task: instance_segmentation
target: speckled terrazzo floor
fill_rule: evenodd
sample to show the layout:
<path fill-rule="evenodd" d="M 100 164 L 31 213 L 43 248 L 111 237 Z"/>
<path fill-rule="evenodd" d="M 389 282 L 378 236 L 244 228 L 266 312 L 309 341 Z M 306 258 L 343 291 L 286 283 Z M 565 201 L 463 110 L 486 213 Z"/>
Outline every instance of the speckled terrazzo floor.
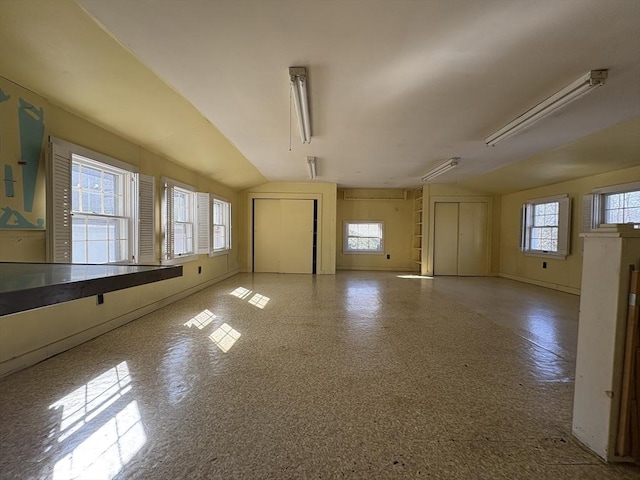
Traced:
<path fill-rule="evenodd" d="M 334 276 L 240 274 L 40 364 L 0 380 L 0 478 L 87 479 L 302 478 L 583 479 L 640 479 L 640 467 L 606 465 L 575 443 L 570 434 L 578 297 L 497 278 L 400 278 L 393 273 L 341 272 Z"/>

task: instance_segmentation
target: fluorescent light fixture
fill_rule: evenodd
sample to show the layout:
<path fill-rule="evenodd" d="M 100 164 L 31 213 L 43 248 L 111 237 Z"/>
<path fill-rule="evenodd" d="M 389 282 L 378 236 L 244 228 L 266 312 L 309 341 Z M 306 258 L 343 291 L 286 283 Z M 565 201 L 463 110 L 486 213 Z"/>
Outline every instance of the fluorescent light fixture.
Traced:
<path fill-rule="evenodd" d="M 307 73 L 305 67 L 289 67 L 289 73 L 291 86 L 301 139 L 302 143 L 310 143 L 311 139 L 311 131 L 307 87 Z"/>
<path fill-rule="evenodd" d="M 309 178 L 311 179 L 315 179 L 317 175 L 317 172 L 316 157 L 312 156 L 308 156 L 307 159 L 307 163 L 309 174 Z"/>
<path fill-rule="evenodd" d="M 604 85 L 608 75 L 608 70 L 592 70 L 578 79 L 521 115 L 485 139 L 486 146 L 494 146 L 501 141 L 527 128 L 553 112 L 594 89 L 594 87 Z"/>
<path fill-rule="evenodd" d="M 433 179 L 438 176 L 443 174 L 455 168 L 459 164 L 460 157 L 453 157 L 434 168 L 428 172 L 421 178 L 422 182 L 427 182 Z"/>

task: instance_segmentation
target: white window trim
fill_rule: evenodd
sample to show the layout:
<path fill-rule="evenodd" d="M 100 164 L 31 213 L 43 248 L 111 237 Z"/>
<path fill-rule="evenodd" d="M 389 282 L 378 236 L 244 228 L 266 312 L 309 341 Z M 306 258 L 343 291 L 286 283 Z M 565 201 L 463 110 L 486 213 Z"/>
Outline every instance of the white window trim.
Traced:
<path fill-rule="evenodd" d="M 346 255 L 385 255 L 385 222 L 381 220 L 343 220 L 343 244 L 342 253 Z M 348 250 L 348 225 L 351 224 L 374 224 L 372 223 L 381 224 L 382 228 L 381 249 L 376 251 L 368 250 Z"/>
<path fill-rule="evenodd" d="M 210 194 L 210 217 L 211 221 L 210 228 L 210 249 L 209 256 L 212 257 L 223 255 L 228 255 L 232 249 L 232 212 L 233 210 L 231 201 L 224 197 L 214 194 Z M 214 230 L 213 215 L 214 209 L 213 205 L 215 200 L 227 203 L 229 207 L 229 211 L 227 231 L 228 235 L 228 248 L 214 250 Z"/>
<path fill-rule="evenodd" d="M 560 259 L 564 260 L 570 253 L 571 215 L 571 198 L 566 194 L 530 199 L 522 205 L 521 234 L 520 248 L 525 256 L 548 258 Z M 539 204 L 552 203 L 559 202 L 558 235 L 558 251 L 554 252 L 539 250 L 534 250 L 529 248 L 530 222 L 530 210 L 533 206 Z"/>
<path fill-rule="evenodd" d="M 123 170 L 132 174 L 133 184 L 127 208 L 132 211 L 131 219 L 133 224 L 130 233 L 134 238 L 130 246 L 130 260 L 127 264 L 155 262 L 155 235 L 149 236 L 148 231 L 154 232 L 154 177 L 139 174 L 137 167 L 109 156 L 66 141 L 55 137 L 49 136 L 49 151 L 47 157 L 47 230 L 46 234 L 47 252 L 47 261 L 57 263 L 70 263 L 72 258 L 71 224 L 72 191 L 71 178 L 73 155 L 76 155 Z M 145 188 L 140 188 L 143 183 Z"/>
<path fill-rule="evenodd" d="M 198 234 L 197 195 L 198 193 L 194 187 L 167 177 L 161 177 L 162 195 L 162 245 L 161 264 L 166 265 L 172 265 L 186 263 L 198 259 Z M 188 254 L 175 257 L 172 250 L 171 257 L 167 259 L 167 249 L 168 251 L 167 239 L 169 238 L 168 231 L 169 224 L 173 222 L 168 216 L 173 214 L 168 207 L 171 202 L 167 202 L 167 193 L 169 188 L 177 187 L 181 189 L 189 191 L 193 193 L 193 204 L 192 206 L 194 230 L 193 235 L 193 253 Z"/>

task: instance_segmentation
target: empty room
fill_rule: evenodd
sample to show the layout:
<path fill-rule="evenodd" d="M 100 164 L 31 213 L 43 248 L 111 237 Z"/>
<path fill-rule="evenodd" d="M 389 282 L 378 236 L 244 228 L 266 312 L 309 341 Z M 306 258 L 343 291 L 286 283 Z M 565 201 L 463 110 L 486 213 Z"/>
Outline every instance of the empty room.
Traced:
<path fill-rule="evenodd" d="M 0 385 L 0 479 L 292 479 L 303 478 L 560 479 L 640 479 L 640 2 L 629 0 L 111 0 L 0 0 Z"/>

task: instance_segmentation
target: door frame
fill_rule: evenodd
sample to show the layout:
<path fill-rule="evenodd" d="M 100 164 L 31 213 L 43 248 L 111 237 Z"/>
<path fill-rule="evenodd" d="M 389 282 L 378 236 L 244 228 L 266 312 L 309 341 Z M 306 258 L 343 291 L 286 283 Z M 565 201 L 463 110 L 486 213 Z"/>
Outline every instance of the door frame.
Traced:
<path fill-rule="evenodd" d="M 280 200 L 284 199 L 295 200 L 314 200 L 317 210 L 315 210 L 317 221 L 317 227 L 315 233 L 315 242 L 316 246 L 315 255 L 315 265 L 321 265 L 322 257 L 322 220 L 322 193 L 273 193 L 251 192 L 248 195 L 248 221 L 247 226 L 248 230 L 247 241 L 247 264 L 249 273 L 254 271 L 254 264 L 253 260 L 254 254 L 254 200 L 259 199 L 276 199 Z"/>
<path fill-rule="evenodd" d="M 434 262 L 435 216 L 435 203 L 487 203 L 487 254 L 489 269 L 489 275 L 492 275 L 492 248 L 493 226 L 493 198 L 490 196 L 476 196 L 468 195 L 466 196 L 434 196 L 429 198 L 429 206 L 428 219 L 423 219 L 423 223 L 428 222 L 428 230 L 426 263 L 427 267 L 426 275 L 433 276 L 434 272 Z"/>

